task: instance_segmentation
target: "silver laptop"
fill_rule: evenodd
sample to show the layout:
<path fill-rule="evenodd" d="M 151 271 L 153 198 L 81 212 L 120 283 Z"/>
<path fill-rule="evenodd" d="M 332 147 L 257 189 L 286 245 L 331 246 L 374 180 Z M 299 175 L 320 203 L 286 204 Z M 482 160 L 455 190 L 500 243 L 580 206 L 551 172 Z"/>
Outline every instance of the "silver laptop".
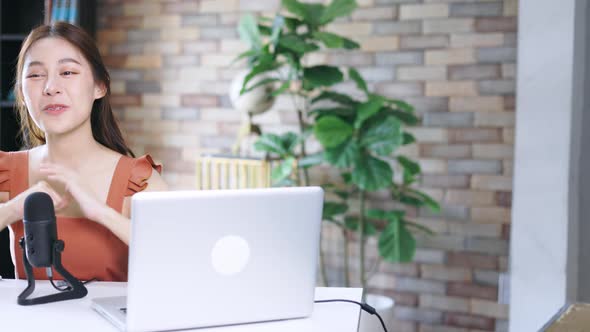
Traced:
<path fill-rule="evenodd" d="M 306 317 L 312 314 L 324 191 L 319 187 L 292 187 L 284 188 L 196 191 L 141 192 L 133 196 L 131 218 L 132 229 L 129 254 L 129 267 L 127 297 L 94 298 L 91 306 L 120 329 L 130 331 L 155 331 L 217 326 Z"/>

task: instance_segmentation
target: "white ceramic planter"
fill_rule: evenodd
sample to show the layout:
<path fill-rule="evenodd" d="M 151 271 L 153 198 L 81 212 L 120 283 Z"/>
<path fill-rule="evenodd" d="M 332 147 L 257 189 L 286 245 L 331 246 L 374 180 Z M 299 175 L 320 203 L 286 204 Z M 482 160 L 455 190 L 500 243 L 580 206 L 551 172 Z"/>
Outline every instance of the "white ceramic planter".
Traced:
<path fill-rule="evenodd" d="M 391 322 L 391 318 L 393 317 L 394 301 L 392 298 L 386 296 L 368 293 L 366 299 L 366 303 L 376 309 L 376 310 L 382 318 L 388 330 L 392 331 Z M 383 328 L 377 316 L 376 315 L 372 315 L 362 310 L 359 326 L 359 332 L 384 332 Z"/>

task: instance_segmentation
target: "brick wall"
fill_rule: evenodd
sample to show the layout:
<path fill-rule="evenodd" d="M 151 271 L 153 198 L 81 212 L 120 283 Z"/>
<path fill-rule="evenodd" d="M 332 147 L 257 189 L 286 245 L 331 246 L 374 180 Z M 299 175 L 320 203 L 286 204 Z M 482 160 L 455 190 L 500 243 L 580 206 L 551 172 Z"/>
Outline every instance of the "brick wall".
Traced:
<path fill-rule="evenodd" d="M 423 118 L 422 126 L 412 129 L 419 143 L 402 152 L 419 160 L 424 170 L 422 188 L 442 202 L 443 211 L 440 215 L 418 210 L 416 220 L 438 232 L 434 237 L 419 236 L 420 248 L 413 263 L 393 266 L 384 264 L 371 282 L 372 289 L 395 297 L 397 304 L 392 331 L 507 331 L 508 307 L 498 303 L 498 276 L 507 269 L 512 179 L 517 9 L 517 0 L 360 0 L 360 7 L 350 18 L 337 20 L 330 29 L 361 42 L 361 50 L 350 52 L 318 53 L 312 60 L 357 67 L 379 93 L 404 99 L 412 103 Z M 200 153 L 229 151 L 241 122 L 241 115 L 232 109 L 227 94 L 231 80 L 241 68 L 228 66 L 236 54 L 245 49 L 237 37 L 236 24 L 244 12 L 273 13 L 280 0 L 178 0 L 144 1 L 100 0 L 98 43 L 112 74 L 113 104 L 129 142 L 138 154 L 148 152 L 165 164 L 165 179 L 176 189 L 193 187 L 194 160 Z M 288 101 L 280 98 L 272 111 L 257 118 L 264 130 L 279 131 L 295 129 L 296 123 Z M 327 227 L 327 259 L 334 273 L 338 271 L 341 251 L 339 234 Z M 376 194 L 372 204 L 385 203 Z M 346 92 L 351 86 L 344 84 L 341 89 Z"/>

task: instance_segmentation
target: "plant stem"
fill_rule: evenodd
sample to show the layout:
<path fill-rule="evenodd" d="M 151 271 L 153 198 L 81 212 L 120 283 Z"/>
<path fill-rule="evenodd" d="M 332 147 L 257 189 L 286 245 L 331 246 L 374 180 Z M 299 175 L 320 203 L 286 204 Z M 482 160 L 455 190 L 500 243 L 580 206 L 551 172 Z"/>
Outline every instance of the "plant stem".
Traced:
<path fill-rule="evenodd" d="M 342 228 L 343 237 L 344 249 L 344 269 L 345 285 L 346 287 L 350 287 L 349 263 L 349 243 L 348 236 L 346 228 Z"/>
<path fill-rule="evenodd" d="M 360 280 L 362 288 L 364 289 L 366 288 L 365 267 L 365 216 L 364 218 L 365 212 L 365 207 L 366 199 L 365 192 L 362 188 L 359 193 L 360 205 L 359 228 L 359 244 L 360 250 L 359 254 L 360 258 Z"/>
<path fill-rule="evenodd" d="M 375 262 L 369 271 L 368 275 L 366 279 L 367 283 L 378 271 L 382 260 L 378 257 L 377 258 Z"/>
<path fill-rule="evenodd" d="M 299 108 L 297 111 L 299 124 L 300 134 L 303 135 L 305 128 L 304 126 L 303 113 Z M 309 179 L 308 169 L 304 168 L 303 170 L 304 174 L 304 186 L 308 186 L 310 182 Z M 301 145 L 301 153 L 302 157 L 306 157 L 306 145 L 304 140 L 302 140 Z"/>
<path fill-rule="evenodd" d="M 322 246 L 322 237 L 320 237 L 319 257 L 320 272 L 321 272 L 322 283 L 325 287 L 329 287 L 329 282 L 327 277 L 324 254 Z"/>

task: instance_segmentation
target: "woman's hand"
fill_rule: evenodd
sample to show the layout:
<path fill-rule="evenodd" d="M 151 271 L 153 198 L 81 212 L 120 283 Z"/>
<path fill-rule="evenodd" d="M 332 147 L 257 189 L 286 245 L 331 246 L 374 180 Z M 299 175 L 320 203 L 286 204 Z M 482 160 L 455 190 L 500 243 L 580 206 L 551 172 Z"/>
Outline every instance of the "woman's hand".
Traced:
<path fill-rule="evenodd" d="M 49 180 L 57 181 L 65 186 L 66 194 L 76 201 L 85 217 L 96 222 L 100 222 L 103 215 L 108 208 L 105 204 L 99 201 L 94 195 L 83 188 L 80 184 L 79 174 L 72 170 L 63 166 L 51 163 L 41 163 L 40 168 L 40 172 L 45 175 L 46 175 Z"/>
<path fill-rule="evenodd" d="M 9 211 L 12 211 L 10 219 L 10 224 L 23 219 L 24 215 L 24 202 L 27 197 L 31 194 L 35 192 L 43 192 L 48 194 L 51 198 L 53 202 L 54 208 L 56 212 L 66 207 L 70 203 L 70 198 L 66 196 L 62 196 L 57 193 L 48 183 L 44 181 L 40 181 L 4 204 L 9 207 Z"/>

